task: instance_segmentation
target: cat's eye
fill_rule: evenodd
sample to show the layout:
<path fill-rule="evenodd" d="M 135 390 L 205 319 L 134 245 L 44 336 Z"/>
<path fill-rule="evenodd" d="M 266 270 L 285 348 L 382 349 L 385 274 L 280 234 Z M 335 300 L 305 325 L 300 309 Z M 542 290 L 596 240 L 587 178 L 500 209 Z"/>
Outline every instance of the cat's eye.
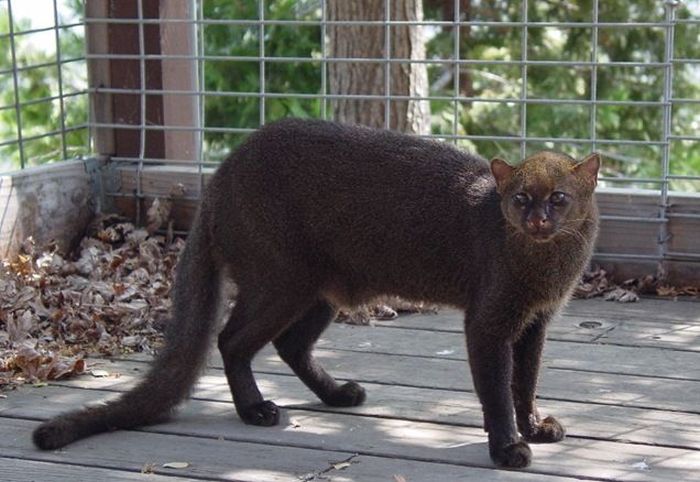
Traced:
<path fill-rule="evenodd" d="M 522 192 L 518 193 L 516 193 L 512 198 L 516 205 L 522 206 L 526 206 L 529 202 L 529 196 L 526 194 Z"/>
<path fill-rule="evenodd" d="M 549 202 L 554 205 L 563 205 L 565 202 L 567 197 L 565 193 L 557 191 L 556 191 L 551 194 L 549 198 Z"/>

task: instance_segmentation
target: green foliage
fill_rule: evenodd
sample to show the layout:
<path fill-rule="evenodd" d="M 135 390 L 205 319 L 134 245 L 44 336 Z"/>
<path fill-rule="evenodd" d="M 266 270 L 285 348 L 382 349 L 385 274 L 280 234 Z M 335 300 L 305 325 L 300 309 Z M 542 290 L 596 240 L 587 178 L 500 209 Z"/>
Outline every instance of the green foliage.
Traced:
<path fill-rule="evenodd" d="M 606 157 L 605 176 L 658 177 L 662 173 L 664 84 L 667 73 L 664 63 L 665 27 L 599 27 L 596 35 L 598 59 L 592 59 L 594 33 L 592 27 L 528 27 L 526 52 L 520 26 L 462 26 L 459 59 L 508 61 L 512 64 L 462 64 L 457 93 L 454 88 L 452 64 L 429 64 L 431 95 L 452 97 L 455 93 L 466 100 L 431 102 L 433 133 L 452 134 L 455 121 L 459 135 L 516 137 L 521 134 L 521 117 L 524 113 L 528 138 L 562 138 L 562 142 L 527 141 L 528 152 L 546 148 L 563 149 L 579 156 L 591 149 L 590 144 L 571 142 L 567 139 L 599 139 L 621 141 L 595 145 Z M 204 55 L 217 57 L 203 62 L 205 128 L 205 157 L 209 160 L 221 159 L 245 137 L 245 131 L 257 128 L 263 119 L 269 121 L 287 116 L 321 117 L 323 101 L 314 97 L 321 93 L 321 29 L 318 23 L 302 26 L 266 24 L 262 47 L 260 26 L 251 24 L 206 24 L 202 31 Z M 321 15 L 321 0 L 264 0 L 262 13 L 259 0 L 201 0 L 205 20 L 259 20 L 261 13 L 266 20 L 298 19 L 319 22 Z M 674 99 L 672 135 L 697 137 L 700 127 L 700 104 L 677 99 L 700 99 L 700 65 L 675 63 L 673 70 Z M 593 0 L 562 2 L 555 0 L 532 0 L 527 4 L 529 22 L 593 22 Z M 663 22 L 664 2 L 646 1 L 600 0 L 598 17 L 601 22 Z M 503 0 L 472 0 L 462 17 L 471 20 L 521 22 L 522 3 Z M 21 112 L 25 135 L 56 129 L 61 125 L 56 101 L 25 106 Z M 670 141 L 670 167 L 672 174 L 697 175 L 700 171 L 700 142 L 678 139 Z M 56 68 L 23 71 L 19 95 L 26 101 L 56 94 Z M 682 22 L 675 27 L 674 57 L 700 59 L 700 25 Z M 499 155 L 516 161 L 521 155 L 518 139 L 458 141 L 486 156 Z M 452 28 L 426 27 L 428 58 L 452 59 L 454 44 Z M 28 158 L 41 161 L 59 156 L 60 136 L 27 144 Z M 80 123 L 87 113 L 84 95 L 67 103 L 66 121 L 69 126 Z M 48 62 L 48 55 L 18 40 L 20 64 Z M 61 41 L 64 56 L 80 56 L 83 48 L 82 37 L 65 31 Z M 13 138 L 16 127 L 14 108 L 0 110 L 1 139 Z M 3 105 L 14 104 L 11 76 L 0 76 L 0 98 Z M 700 1 L 690 0 L 676 11 L 679 19 L 699 17 Z M 440 20 L 446 0 L 425 1 L 426 18 Z M 86 148 L 85 130 L 68 134 L 70 149 Z M 530 61 L 545 61 L 547 65 L 528 65 L 525 86 L 519 61 L 525 54 Z M 600 101 L 652 103 L 628 105 L 591 105 L 584 102 L 594 95 Z M 3 158 L 18 162 L 16 145 L 0 147 Z M 698 190 L 698 183 L 673 181 L 672 188 Z M 81 0 L 65 0 L 73 11 L 81 11 Z M 0 56 L 0 68 L 9 68 L 9 55 Z M 648 146 L 624 143 L 631 140 L 656 142 Z M 518 98 L 525 89 L 528 101 L 524 108 Z M 636 62 L 638 66 L 610 65 L 610 62 Z M 271 59 L 287 57 L 307 59 L 284 62 Z M 68 74 L 67 84 L 79 84 L 77 77 Z M 0 49 L 9 53 L 8 41 L 0 41 Z M 0 16 L 0 28 L 6 31 L 7 18 Z M 238 128 L 241 132 L 216 132 L 217 129 Z M 261 65 L 257 60 L 261 54 L 270 59 Z M 558 104 L 537 101 L 554 98 Z M 580 65 L 561 64 L 572 61 L 584 63 Z M 595 69 L 588 62 L 599 61 Z M 495 102 L 506 98 L 513 102 Z"/>
<path fill-rule="evenodd" d="M 286 96 L 266 98 L 264 102 L 264 118 L 267 122 L 288 116 L 305 117 L 321 117 L 321 100 L 294 97 L 294 94 L 318 94 L 321 89 L 321 61 L 264 62 L 264 85 L 261 89 L 261 67 L 256 58 L 260 55 L 260 28 L 256 25 L 231 25 L 207 24 L 203 33 L 205 54 L 215 56 L 253 57 L 252 61 L 208 60 L 204 66 L 204 85 L 207 92 L 218 93 L 234 93 L 233 96 L 215 95 L 205 96 L 205 126 L 212 128 L 228 127 L 253 129 L 259 127 L 263 117 L 260 111 L 262 104 L 259 93 L 282 94 Z M 321 56 L 321 26 L 286 26 L 273 24 L 264 26 L 264 57 L 301 57 L 317 59 Z M 318 21 L 320 17 L 320 5 L 318 1 L 300 0 L 271 0 L 265 2 L 264 18 L 268 20 L 296 19 Z M 205 19 L 242 19 L 255 20 L 259 18 L 258 1 L 204 0 L 203 13 Z M 241 134 L 212 132 L 205 132 L 205 154 L 208 159 L 221 159 L 245 137 Z"/>
<path fill-rule="evenodd" d="M 591 27 L 528 27 L 527 59 L 555 62 L 547 65 L 530 65 L 527 69 L 527 96 L 530 100 L 525 110 L 528 137 L 591 139 L 654 141 L 658 145 L 598 144 L 595 148 L 606 155 L 605 174 L 609 176 L 658 177 L 662 174 L 661 158 L 663 134 L 663 87 L 666 73 L 664 66 L 610 66 L 607 62 L 662 63 L 664 59 L 665 27 L 617 27 L 598 28 L 598 62 L 595 98 L 607 101 L 657 102 L 657 105 L 597 105 L 595 113 L 595 126 L 591 124 L 593 106 L 571 103 L 552 105 L 537 103 L 536 99 L 562 99 L 585 100 L 592 98 L 593 67 L 558 65 L 556 61 L 591 62 L 593 31 Z M 500 27 L 464 27 L 461 32 L 460 59 L 519 60 L 523 57 L 521 28 Z M 521 108 L 517 102 L 509 105 L 479 102 L 462 102 L 458 113 L 460 134 L 514 136 L 520 135 Z M 461 82 L 460 95 L 484 99 L 511 98 L 515 100 L 520 96 L 523 79 L 520 67 L 465 65 L 459 74 L 468 81 Z M 592 0 L 565 2 L 539 0 L 529 2 L 528 20 L 534 22 L 592 22 Z M 664 18 L 663 2 L 644 0 L 638 2 L 600 1 L 600 22 L 662 22 Z M 475 20 L 521 21 L 521 3 L 501 0 L 472 1 L 468 17 Z M 700 142 L 673 140 L 671 144 L 670 166 L 672 174 L 700 174 Z M 700 68 L 696 65 L 681 64 L 674 69 L 674 99 L 700 99 Z M 700 26 L 689 24 L 676 25 L 674 57 L 700 59 Z M 700 105 L 688 103 L 677 103 L 673 113 L 673 134 L 697 137 L 700 124 Z M 464 143 L 487 155 L 499 154 L 514 160 L 520 157 L 518 141 L 477 141 Z M 453 33 L 444 29 L 428 43 L 429 56 L 451 58 Z M 433 104 L 433 131 L 439 133 L 451 133 L 454 111 L 451 106 Z M 565 142 L 527 142 L 528 153 L 544 148 L 562 149 L 581 155 L 590 149 L 590 145 Z M 688 182 L 673 181 L 671 188 L 697 190 L 699 185 Z M 676 13 L 678 18 L 691 18 L 689 7 L 681 6 Z M 455 95 L 450 81 L 448 86 L 432 93 L 442 95 Z M 439 19 L 438 5 L 426 14 Z M 700 6 L 697 2 L 688 2 L 695 10 L 695 20 Z M 433 79 L 441 74 L 432 72 Z"/>
<path fill-rule="evenodd" d="M 24 68 L 18 72 L 18 95 L 21 105 L 20 112 L 25 162 L 27 166 L 37 165 L 64 159 L 63 141 L 61 134 L 40 137 L 47 133 L 61 131 L 61 109 L 59 100 L 40 100 L 58 96 L 58 69 L 56 65 L 44 67 L 31 67 L 55 61 L 55 56 L 32 41 L 31 35 L 19 35 L 14 38 L 17 65 Z M 87 122 L 87 94 L 83 94 L 67 97 L 64 102 L 64 123 L 68 131 L 65 136 L 65 150 L 67 157 L 77 157 L 88 151 L 88 135 L 87 128 L 70 131 L 71 127 L 83 125 Z M 0 142 L 12 141 L 18 137 L 13 74 L 0 75 L 0 131 Z M 85 62 L 77 62 L 61 66 L 64 94 L 84 91 L 86 84 L 84 76 Z M 84 38 L 77 32 L 65 30 L 61 33 L 62 59 L 75 58 L 84 56 Z M 0 147 L 0 170 L 17 169 L 21 164 L 18 143 L 10 143 Z M 0 40 L 0 70 L 8 71 L 13 67 L 9 37 Z M 0 33 L 9 33 L 9 19 L 6 10 L 0 10 Z M 31 22 L 25 19 L 16 19 L 15 30 L 20 31 L 31 29 Z"/>

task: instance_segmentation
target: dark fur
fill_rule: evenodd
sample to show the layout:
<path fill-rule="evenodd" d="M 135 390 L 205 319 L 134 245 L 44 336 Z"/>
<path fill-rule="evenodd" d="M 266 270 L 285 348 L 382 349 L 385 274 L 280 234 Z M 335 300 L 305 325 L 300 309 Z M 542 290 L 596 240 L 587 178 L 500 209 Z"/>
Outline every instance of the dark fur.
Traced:
<path fill-rule="evenodd" d="M 510 467 L 527 466 L 532 455 L 526 442 L 555 442 L 564 437 L 564 428 L 552 417 L 541 419 L 535 406 L 535 390 L 546 324 L 561 307 L 589 259 L 597 228 L 597 213 L 592 195 L 599 161 L 595 154 L 579 164 L 563 154 L 540 153 L 525 161 L 522 168 L 512 168 L 498 159 L 492 162 L 493 175 L 486 162 L 449 145 L 395 133 L 318 121 L 286 120 L 261 128 L 221 165 L 204 193 L 201 207 L 180 262 L 174 292 L 174 318 L 167 331 L 167 343 L 144 382 L 119 399 L 104 406 L 65 414 L 43 424 L 34 432 L 34 441 L 41 449 L 53 449 L 98 432 L 153 423 L 164 419 L 189 392 L 202 363 L 213 327 L 219 276 L 230 271 L 239 287 L 237 303 L 217 341 L 236 408 L 244 422 L 259 425 L 278 424 L 278 407 L 262 398 L 250 369 L 251 358 L 270 340 L 300 379 L 328 405 L 351 406 L 364 402 L 364 390 L 353 381 L 340 386 L 311 355 L 312 346 L 342 305 L 357 305 L 383 293 L 463 308 L 468 350 L 475 387 L 483 407 L 491 456 L 497 464 Z M 553 190 L 567 192 L 566 204 L 555 206 L 547 198 Z M 528 204 L 517 203 L 514 194 L 527 193 Z"/>

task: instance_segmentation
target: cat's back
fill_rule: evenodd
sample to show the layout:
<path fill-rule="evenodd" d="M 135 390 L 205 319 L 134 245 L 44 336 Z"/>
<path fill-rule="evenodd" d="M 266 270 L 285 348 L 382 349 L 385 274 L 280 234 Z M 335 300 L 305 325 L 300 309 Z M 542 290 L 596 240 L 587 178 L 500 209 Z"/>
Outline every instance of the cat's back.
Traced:
<path fill-rule="evenodd" d="M 482 158 L 458 149 L 447 143 L 391 131 L 319 120 L 292 119 L 279 121 L 266 125 L 253 134 L 227 162 L 232 163 L 231 170 L 242 175 L 257 175 L 293 180 L 294 174 L 303 172 L 306 176 L 327 175 L 354 177 L 353 174 L 364 175 L 367 182 L 369 176 L 382 179 L 420 176 L 435 180 L 483 176 L 489 173 L 488 165 Z"/>
<path fill-rule="evenodd" d="M 286 120 L 262 127 L 225 161 L 209 184 L 203 203 L 205 214 L 209 216 L 218 249 L 239 273 L 275 265 L 283 271 L 295 260 L 312 270 L 316 279 L 343 287 L 350 299 L 361 299 L 363 286 L 372 291 L 398 294 L 411 299 L 435 298 L 447 303 L 456 303 L 463 287 L 458 283 L 444 283 L 446 277 L 453 281 L 468 259 L 473 270 L 481 255 L 503 241 L 503 223 L 494 179 L 485 160 L 444 143 L 388 131 L 321 121 Z M 432 286 L 441 286 L 440 294 L 434 294 Z"/>

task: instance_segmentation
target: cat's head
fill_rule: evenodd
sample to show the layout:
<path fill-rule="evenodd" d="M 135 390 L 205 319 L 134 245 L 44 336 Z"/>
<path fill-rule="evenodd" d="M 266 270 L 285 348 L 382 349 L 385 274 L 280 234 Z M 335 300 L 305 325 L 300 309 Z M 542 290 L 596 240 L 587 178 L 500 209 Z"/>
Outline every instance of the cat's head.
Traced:
<path fill-rule="evenodd" d="M 582 222 L 590 222 L 589 215 L 592 209 L 593 193 L 597 183 L 597 176 L 600 165 L 600 157 L 596 152 L 579 161 L 560 153 L 545 151 L 532 155 L 515 168 L 497 157 L 491 161 L 491 170 L 496 181 L 498 191 L 501 197 L 501 206 L 506 221 L 517 230 L 536 242 L 547 242 L 564 233 L 571 235 L 579 231 Z"/>

